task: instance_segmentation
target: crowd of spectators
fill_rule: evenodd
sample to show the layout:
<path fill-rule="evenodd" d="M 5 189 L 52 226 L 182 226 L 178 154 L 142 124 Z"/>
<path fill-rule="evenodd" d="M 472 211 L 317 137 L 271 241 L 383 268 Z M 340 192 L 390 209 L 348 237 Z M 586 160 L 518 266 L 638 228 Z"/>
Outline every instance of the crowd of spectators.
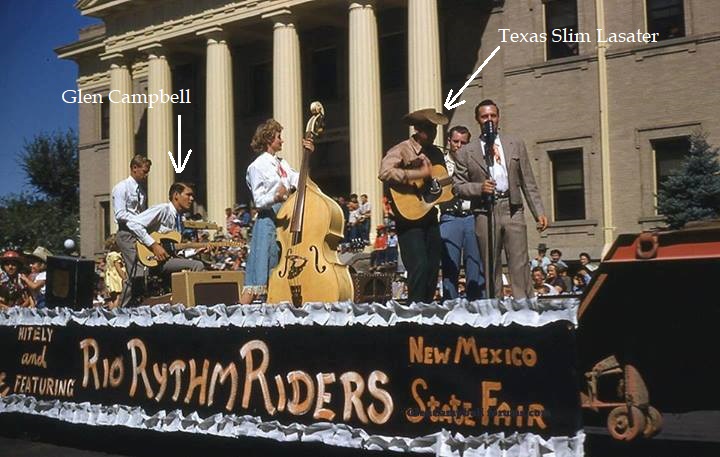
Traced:
<path fill-rule="evenodd" d="M 31 253 L 23 253 L 16 249 L 6 249 L 0 257 L 0 309 L 12 306 L 44 308 L 45 303 L 46 264 L 48 256 L 53 255 L 46 248 L 39 246 Z"/>

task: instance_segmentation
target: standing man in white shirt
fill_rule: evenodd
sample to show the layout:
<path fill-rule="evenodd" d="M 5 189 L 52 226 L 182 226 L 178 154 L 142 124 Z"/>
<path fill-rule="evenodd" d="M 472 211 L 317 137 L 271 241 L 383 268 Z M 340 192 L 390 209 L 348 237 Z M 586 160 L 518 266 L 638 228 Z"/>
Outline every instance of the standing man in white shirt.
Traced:
<path fill-rule="evenodd" d="M 169 188 L 169 202 L 155 205 L 139 214 L 130 217 L 126 225 L 135 238 L 141 242 L 151 250 L 157 261 L 161 262 L 163 275 L 185 270 L 200 271 L 205 269 L 202 262 L 190 259 L 172 258 L 161 244 L 157 243 L 150 235 L 151 232 L 166 233 L 172 231 L 182 232 L 182 214 L 190 210 L 194 201 L 194 193 L 192 187 L 186 183 L 176 182 Z"/>
<path fill-rule="evenodd" d="M 118 227 L 116 241 L 123 257 L 123 261 L 130 276 L 128 280 L 130 284 L 125 286 L 124 289 L 131 287 L 134 278 L 143 277 L 143 269 L 136 266 L 137 254 L 135 244 L 136 240 L 126 224 L 131 217 L 139 214 L 148 208 L 147 199 L 146 181 L 152 164 L 150 159 L 137 153 L 130 162 L 130 176 L 115 185 L 112 191 L 112 201 L 115 219 Z M 126 292 L 123 296 L 121 306 L 125 306 L 131 298 L 131 294 Z"/>
<path fill-rule="evenodd" d="M 368 199 L 367 193 L 360 196 L 360 204 L 358 208 L 359 214 L 359 219 L 361 238 L 366 242 L 364 243 L 369 244 L 369 235 L 371 219 L 372 206 Z"/>
<path fill-rule="evenodd" d="M 479 240 L 481 255 L 486 256 L 489 249 L 493 249 L 494 264 L 485 276 L 494 275 L 496 287 L 495 296 L 501 298 L 502 282 L 502 249 L 507 255 L 513 297 L 517 300 L 532 297 L 532 289 L 527 267 L 529 261 L 527 239 L 527 229 L 524 216 L 523 195 L 540 231 L 546 230 L 548 222 L 523 140 L 511 134 L 498 133 L 491 151 L 494 155 L 492 168 L 488 170 L 484 150 L 485 143 L 482 135 L 460 149 L 456 162 L 456 170 L 453 176 L 455 193 L 458 197 L 471 200 L 473 209 L 476 213 L 476 234 Z M 494 101 L 488 99 L 480 102 L 475 109 L 476 120 L 481 126 L 490 120 L 499 128 L 500 110 Z M 493 201 L 492 205 L 494 226 L 494 246 L 488 247 L 488 199 Z"/>
<path fill-rule="evenodd" d="M 466 284 L 465 289 L 467 299 L 472 301 L 483 298 L 484 291 L 483 287 L 485 282 L 482 271 L 482 261 L 475 232 L 475 219 L 472 211 L 470 201 L 455 197 L 451 201 L 440 204 L 440 231 L 443 242 L 443 247 L 441 260 L 443 283 L 443 299 L 448 300 L 459 298 L 459 290 L 458 285 L 461 267 L 461 258 L 465 269 Z M 469 143 L 471 134 L 465 126 L 458 125 L 450 129 L 447 135 L 447 148 L 444 153 L 446 167 L 450 176 L 454 174 L 456 166 L 456 156 L 461 147 Z"/>

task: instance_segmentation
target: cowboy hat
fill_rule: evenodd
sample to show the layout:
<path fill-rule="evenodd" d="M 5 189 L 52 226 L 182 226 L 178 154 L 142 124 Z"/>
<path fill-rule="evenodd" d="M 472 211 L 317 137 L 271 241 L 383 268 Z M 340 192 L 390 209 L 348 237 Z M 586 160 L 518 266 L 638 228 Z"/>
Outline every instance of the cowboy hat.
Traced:
<path fill-rule="evenodd" d="M 24 258 L 21 254 L 14 250 L 6 250 L 0 257 L 0 265 L 4 265 L 7 263 L 13 262 L 19 265 L 23 266 L 27 263 Z"/>
<path fill-rule="evenodd" d="M 42 246 L 38 246 L 31 254 L 24 254 L 29 263 L 40 261 L 47 264 L 47 258 L 53 255 L 49 250 Z"/>
<path fill-rule="evenodd" d="M 432 108 L 426 108 L 409 113 L 404 116 L 403 119 L 407 124 L 414 126 L 425 124 L 445 125 L 449 123 L 449 119 L 444 114 L 437 112 Z"/>

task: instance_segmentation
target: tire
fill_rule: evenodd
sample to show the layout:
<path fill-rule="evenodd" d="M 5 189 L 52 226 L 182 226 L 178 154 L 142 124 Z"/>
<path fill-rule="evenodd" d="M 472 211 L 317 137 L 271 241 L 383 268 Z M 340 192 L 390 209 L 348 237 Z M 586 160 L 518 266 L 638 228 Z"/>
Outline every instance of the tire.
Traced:
<path fill-rule="evenodd" d="M 608 430 L 614 439 L 622 441 L 631 441 L 636 438 L 639 434 L 645 430 L 647 422 L 644 414 L 638 407 L 634 406 L 627 407 L 625 406 L 619 406 L 612 410 L 608 416 L 607 423 Z"/>
<path fill-rule="evenodd" d="M 646 438 L 651 438 L 661 431 L 663 422 L 662 414 L 655 408 L 649 405 L 648 409 L 648 413 L 646 416 L 646 425 L 643 431 L 643 436 Z"/>

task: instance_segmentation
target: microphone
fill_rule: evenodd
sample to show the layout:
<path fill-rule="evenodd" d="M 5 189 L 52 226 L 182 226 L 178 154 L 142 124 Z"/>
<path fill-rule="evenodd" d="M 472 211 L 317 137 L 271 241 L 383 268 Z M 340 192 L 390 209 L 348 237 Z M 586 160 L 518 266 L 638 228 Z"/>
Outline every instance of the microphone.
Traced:
<path fill-rule="evenodd" d="M 493 121 L 489 120 L 482 124 L 482 132 L 484 139 L 485 143 L 493 143 L 497 135 L 497 127 Z"/>
<path fill-rule="evenodd" d="M 497 134 L 497 128 L 493 121 L 489 120 L 482 124 L 482 133 L 483 139 L 485 143 L 485 157 L 488 167 L 492 167 L 494 163 L 493 145 Z"/>

